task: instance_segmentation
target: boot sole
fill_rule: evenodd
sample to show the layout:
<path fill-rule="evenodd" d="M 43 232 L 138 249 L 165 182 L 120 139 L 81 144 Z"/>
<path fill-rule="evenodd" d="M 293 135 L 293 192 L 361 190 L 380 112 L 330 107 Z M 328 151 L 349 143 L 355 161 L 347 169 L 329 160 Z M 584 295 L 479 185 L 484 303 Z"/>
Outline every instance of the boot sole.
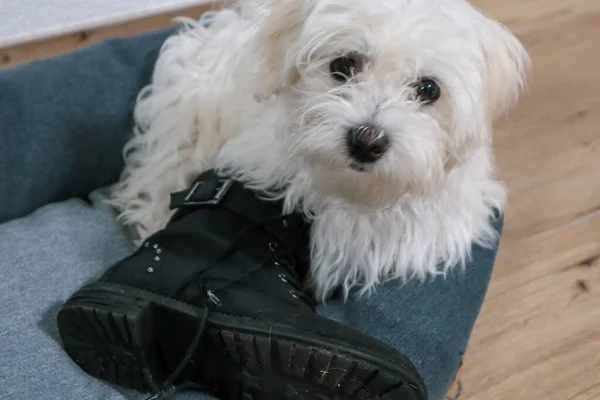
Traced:
<path fill-rule="evenodd" d="M 207 358 L 224 365 L 228 372 L 211 377 L 198 377 L 194 380 L 210 380 L 209 391 L 218 398 L 228 400 L 324 400 L 345 399 L 425 400 L 427 396 L 421 379 L 408 359 L 406 365 L 386 365 L 370 355 L 325 344 L 322 338 L 314 340 L 294 337 L 273 327 L 269 329 L 248 329 L 241 319 L 213 311 L 210 316 L 205 334 L 209 341 Z M 59 331 L 66 352 L 88 374 L 112 384 L 147 393 L 157 393 L 169 373 L 153 325 L 166 322 L 161 317 L 166 311 L 199 321 L 204 310 L 186 303 L 142 290 L 115 284 L 99 283 L 84 287 L 66 302 L 57 317 Z"/>

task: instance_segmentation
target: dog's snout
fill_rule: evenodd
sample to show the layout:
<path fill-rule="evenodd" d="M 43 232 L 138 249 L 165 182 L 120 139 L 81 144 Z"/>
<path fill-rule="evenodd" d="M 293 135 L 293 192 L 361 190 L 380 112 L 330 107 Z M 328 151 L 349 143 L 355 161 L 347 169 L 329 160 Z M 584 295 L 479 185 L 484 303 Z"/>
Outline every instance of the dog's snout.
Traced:
<path fill-rule="evenodd" d="M 367 124 L 362 125 L 356 125 L 349 129 L 347 136 L 347 145 L 350 156 L 357 161 L 363 163 L 372 163 L 380 159 L 387 150 L 389 146 L 389 138 L 382 128 Z"/>

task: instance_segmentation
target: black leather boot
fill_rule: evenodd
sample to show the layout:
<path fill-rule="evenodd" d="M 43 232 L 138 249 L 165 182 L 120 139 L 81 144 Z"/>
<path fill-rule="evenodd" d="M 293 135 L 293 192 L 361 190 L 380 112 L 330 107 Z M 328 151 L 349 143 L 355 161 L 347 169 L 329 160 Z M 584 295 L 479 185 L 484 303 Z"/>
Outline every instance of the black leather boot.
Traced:
<path fill-rule="evenodd" d="M 427 398 L 425 386 L 411 362 L 392 348 L 349 327 L 317 315 L 314 311 L 315 302 L 302 290 L 301 275 L 308 267 L 307 226 L 300 215 L 281 215 L 281 203 L 264 201 L 237 182 L 220 179 L 210 170 L 201 176 L 190 190 L 172 195 L 172 206 L 179 209 L 166 228 L 153 235 L 131 256 L 111 267 L 98 282 L 82 287 L 64 305 L 58 315 L 58 327 L 65 349 L 72 359 L 91 375 L 114 384 L 144 392 L 161 393 L 182 382 L 191 382 L 220 399 L 284 400 L 289 399 L 366 399 L 423 400 Z"/>

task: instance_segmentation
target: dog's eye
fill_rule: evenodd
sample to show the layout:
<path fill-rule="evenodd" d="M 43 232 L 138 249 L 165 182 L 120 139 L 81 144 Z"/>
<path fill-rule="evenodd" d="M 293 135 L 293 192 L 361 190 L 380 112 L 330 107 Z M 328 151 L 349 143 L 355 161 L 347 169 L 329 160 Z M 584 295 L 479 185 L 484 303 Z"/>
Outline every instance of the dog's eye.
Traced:
<path fill-rule="evenodd" d="M 423 102 L 427 104 L 431 104 L 438 100 L 441 94 L 441 90 L 439 86 L 435 81 L 431 79 L 425 78 L 416 83 L 416 94 L 418 99 Z"/>
<path fill-rule="evenodd" d="M 330 64 L 330 73 L 334 79 L 340 82 L 345 82 L 357 74 L 362 70 L 363 64 L 362 59 L 355 55 L 350 55 L 348 56 L 340 57 L 334 60 Z"/>

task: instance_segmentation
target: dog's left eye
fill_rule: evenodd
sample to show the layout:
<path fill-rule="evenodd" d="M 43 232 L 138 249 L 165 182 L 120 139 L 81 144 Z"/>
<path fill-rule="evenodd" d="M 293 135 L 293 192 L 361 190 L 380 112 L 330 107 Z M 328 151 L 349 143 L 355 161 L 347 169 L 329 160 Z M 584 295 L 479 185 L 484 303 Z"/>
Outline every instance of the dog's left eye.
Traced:
<path fill-rule="evenodd" d="M 333 78 L 340 82 L 345 82 L 357 74 L 361 71 L 363 67 L 363 63 L 361 58 L 355 55 L 350 55 L 348 56 L 340 57 L 334 60 L 330 64 L 330 72 Z"/>
<path fill-rule="evenodd" d="M 421 80 L 415 84 L 417 98 L 421 101 L 427 104 L 431 104 L 438 100 L 441 95 L 441 90 L 439 86 L 435 81 L 431 79 L 426 78 Z"/>

